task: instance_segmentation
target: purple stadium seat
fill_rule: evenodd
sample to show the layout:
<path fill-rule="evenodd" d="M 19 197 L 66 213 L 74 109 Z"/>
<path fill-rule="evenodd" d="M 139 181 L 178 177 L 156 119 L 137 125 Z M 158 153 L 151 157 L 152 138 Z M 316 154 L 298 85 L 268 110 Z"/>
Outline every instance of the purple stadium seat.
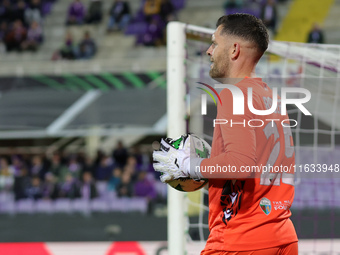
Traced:
<path fill-rule="evenodd" d="M 146 198 L 141 198 L 135 197 L 137 198 L 131 198 L 129 202 L 129 211 L 138 211 L 144 213 L 146 213 L 148 208 L 148 202 Z"/>
<path fill-rule="evenodd" d="M 71 201 L 71 205 L 74 212 L 78 212 L 86 214 L 89 214 L 91 209 L 90 206 L 90 201 L 86 199 L 75 199 Z"/>
<path fill-rule="evenodd" d="M 339 187 L 339 183 L 336 184 L 334 184 L 335 189 L 334 187 L 335 192 L 334 195 L 333 206 L 338 207 L 336 208 L 340 208 L 340 189 L 335 187 Z"/>
<path fill-rule="evenodd" d="M 301 198 L 301 197 L 300 193 L 304 191 L 302 190 L 300 185 L 297 185 L 295 188 L 295 196 L 294 201 L 292 205 L 292 208 L 295 209 L 299 209 L 303 207 L 303 202 Z"/>
<path fill-rule="evenodd" d="M 225 10 L 225 14 L 228 15 L 238 13 L 242 13 L 243 11 L 243 9 L 241 8 L 229 8 Z"/>
<path fill-rule="evenodd" d="M 250 8 L 229 8 L 231 9 L 226 9 L 225 11 L 226 15 L 238 13 L 246 13 L 251 14 L 257 17 L 261 16 L 260 15 L 260 9 Z"/>
<path fill-rule="evenodd" d="M 157 194 L 160 195 L 160 196 L 165 198 L 167 195 L 167 188 L 168 186 L 163 183 L 159 181 L 155 181 L 154 185 L 156 190 Z"/>
<path fill-rule="evenodd" d="M 135 17 L 133 18 L 133 22 L 136 23 L 143 22 L 145 21 L 145 17 L 144 13 L 143 8 L 140 8 L 138 12 L 137 12 Z"/>
<path fill-rule="evenodd" d="M 44 2 L 42 6 L 42 15 L 45 16 L 49 14 L 50 14 L 51 11 L 53 6 L 53 3 L 49 2 Z"/>
<path fill-rule="evenodd" d="M 41 199 L 41 200 L 36 201 L 36 206 L 35 204 L 36 210 L 37 212 L 46 213 L 53 213 L 53 204 L 51 200 L 45 200 Z"/>
<path fill-rule="evenodd" d="M 12 193 L 6 192 L 4 191 L 0 193 L 0 203 L 5 203 L 9 201 L 13 201 L 14 197 L 14 194 Z"/>
<path fill-rule="evenodd" d="M 16 212 L 16 205 L 14 201 L 15 200 L 10 200 L 12 201 L 0 202 L 0 213 L 11 214 L 15 214 Z"/>
<path fill-rule="evenodd" d="M 141 21 L 143 22 L 132 23 L 128 25 L 125 31 L 126 36 L 127 35 L 131 35 L 144 34 L 146 32 L 147 28 L 147 23 L 145 21 Z"/>
<path fill-rule="evenodd" d="M 146 213 L 148 205 L 148 202 L 146 198 L 120 198 L 113 201 L 110 201 L 110 203 L 108 205 L 112 211 L 128 212 L 131 211 L 139 211 L 143 213 Z"/>
<path fill-rule="evenodd" d="M 99 197 L 106 197 L 108 191 L 107 188 L 107 182 L 105 181 L 97 181 L 96 184 L 96 188 L 99 195 Z"/>
<path fill-rule="evenodd" d="M 111 210 L 114 211 L 125 212 L 129 211 L 129 198 L 120 198 L 114 201 L 111 201 L 110 205 L 109 205 Z"/>
<path fill-rule="evenodd" d="M 243 13 L 246 13 L 251 14 L 259 18 L 260 16 L 260 9 L 246 8 L 244 8 L 243 11 Z"/>
<path fill-rule="evenodd" d="M 91 210 L 97 212 L 109 212 L 110 210 L 109 202 L 106 200 L 99 198 L 95 198 L 97 199 L 93 199 L 90 203 Z"/>
<path fill-rule="evenodd" d="M 143 44 L 144 40 L 143 39 L 144 34 L 138 34 L 137 36 L 136 34 L 136 38 L 135 45 L 139 45 Z"/>
<path fill-rule="evenodd" d="M 57 199 L 54 203 L 54 212 L 56 212 L 71 213 L 72 211 L 71 200 L 66 198 L 59 198 L 61 199 Z"/>
<path fill-rule="evenodd" d="M 108 202 L 106 203 L 109 203 L 118 199 L 117 196 L 117 195 L 116 191 L 107 191 L 107 192 L 104 197 L 101 198 L 106 198 L 104 199 Z"/>
<path fill-rule="evenodd" d="M 35 212 L 35 201 L 32 199 L 21 199 L 23 200 L 18 200 L 16 203 L 16 211 L 20 213 L 31 213 Z"/>
<path fill-rule="evenodd" d="M 171 0 L 171 1 L 175 8 L 175 10 L 179 10 L 185 7 L 185 0 Z"/>

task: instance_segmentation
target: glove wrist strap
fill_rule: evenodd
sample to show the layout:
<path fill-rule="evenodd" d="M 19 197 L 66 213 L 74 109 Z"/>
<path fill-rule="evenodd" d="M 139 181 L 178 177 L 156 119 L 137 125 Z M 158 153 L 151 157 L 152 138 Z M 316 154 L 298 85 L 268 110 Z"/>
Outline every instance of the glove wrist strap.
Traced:
<path fill-rule="evenodd" d="M 190 161 L 189 174 L 190 178 L 195 179 L 202 179 L 204 178 L 200 171 L 200 165 L 203 159 L 204 158 L 190 158 L 189 161 Z"/>

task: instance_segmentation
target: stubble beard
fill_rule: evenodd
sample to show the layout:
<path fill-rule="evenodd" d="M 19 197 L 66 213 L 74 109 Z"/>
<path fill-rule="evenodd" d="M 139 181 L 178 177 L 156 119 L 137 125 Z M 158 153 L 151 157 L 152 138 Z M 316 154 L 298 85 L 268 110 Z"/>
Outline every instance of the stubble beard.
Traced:
<path fill-rule="evenodd" d="M 224 78 L 228 78 L 229 76 L 229 65 L 230 64 L 226 63 L 222 66 L 217 66 L 215 61 L 214 63 L 213 61 L 213 66 L 210 70 L 209 73 L 210 77 L 214 79 Z"/>

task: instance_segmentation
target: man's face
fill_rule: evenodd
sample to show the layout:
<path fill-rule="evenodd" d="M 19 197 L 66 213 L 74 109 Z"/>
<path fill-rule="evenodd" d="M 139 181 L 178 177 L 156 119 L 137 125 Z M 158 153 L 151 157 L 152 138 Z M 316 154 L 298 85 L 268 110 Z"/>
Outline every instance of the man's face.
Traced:
<path fill-rule="evenodd" d="M 216 79 L 217 78 L 228 78 L 229 76 L 230 62 L 229 58 L 228 45 L 228 41 L 225 35 L 220 35 L 222 27 L 220 25 L 216 30 L 214 34 L 212 36 L 212 43 L 206 53 L 210 56 L 210 60 L 212 63 L 210 67 L 210 71 L 209 74 L 212 78 Z"/>

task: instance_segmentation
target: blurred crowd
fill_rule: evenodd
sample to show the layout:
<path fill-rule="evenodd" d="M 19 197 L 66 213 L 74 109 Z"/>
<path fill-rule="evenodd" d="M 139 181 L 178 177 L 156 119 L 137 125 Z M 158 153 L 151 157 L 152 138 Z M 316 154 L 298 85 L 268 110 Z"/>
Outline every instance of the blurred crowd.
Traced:
<path fill-rule="evenodd" d="M 65 25 L 103 24 L 103 18 L 107 15 L 106 29 L 108 33 L 120 31 L 128 35 L 136 35 L 136 44 L 148 46 L 157 46 L 165 44 L 165 28 L 167 23 L 171 20 L 176 20 L 176 11 L 184 6 L 184 0 L 142 0 L 140 7 L 137 13 L 132 13 L 129 2 L 125 0 L 113 0 L 109 10 L 104 10 L 102 0 L 74 0 L 69 6 L 66 15 Z M 44 41 L 43 26 L 43 18 L 50 13 L 56 0 L 0 0 L 0 45 L 2 45 L 4 51 L 22 51 L 29 50 L 36 51 Z M 68 31 L 66 35 L 64 44 L 53 55 L 52 60 L 63 59 L 85 59 L 92 58 L 96 52 L 96 46 L 95 42 L 88 32 L 84 35 L 84 39 L 80 42 L 74 42 L 72 33 Z"/>
<path fill-rule="evenodd" d="M 161 46 L 166 44 L 166 26 L 168 22 L 179 19 L 177 14 L 185 5 L 185 0 L 141 0 L 138 10 L 134 13 L 131 10 L 130 4 L 128 0 L 110 0 L 110 8 L 104 10 L 104 4 L 103 0 L 73 0 L 68 7 L 65 20 L 65 25 L 79 26 L 86 24 L 92 24 L 106 27 L 107 33 L 118 32 L 135 36 L 136 40 L 136 45 L 153 46 Z M 23 51 L 27 50 L 36 51 L 44 41 L 43 26 L 43 18 L 52 11 L 52 7 L 56 0 L 0 0 L 0 45 L 3 45 L 5 51 Z M 277 33 L 278 25 L 278 10 L 277 6 L 278 2 L 283 2 L 288 0 L 225 0 L 223 7 L 225 14 L 240 13 L 249 13 L 261 18 L 273 36 Z M 75 41 L 72 32 L 67 30 L 63 43 L 60 48 L 55 51 L 52 56 L 52 60 L 67 59 L 71 60 L 80 59 L 89 59 L 93 58 L 98 50 L 96 41 L 92 36 L 89 31 L 85 31 L 82 39 Z M 306 42 L 319 43 L 323 43 L 324 39 L 322 31 L 316 23 L 310 33 Z M 106 16 L 105 24 L 102 22 Z"/>
<path fill-rule="evenodd" d="M 180 2 L 177 2 L 169 0 L 145 0 L 139 12 L 134 17 L 135 22 L 141 22 L 144 26 L 139 33 L 136 34 L 136 43 L 141 44 L 145 46 L 156 46 L 165 45 L 166 42 L 165 37 L 165 31 L 167 23 L 177 19 L 177 11 L 184 7 L 184 1 Z"/>
<path fill-rule="evenodd" d="M 225 11 L 225 14 L 242 13 L 249 13 L 254 15 L 261 19 L 264 23 L 270 32 L 271 36 L 275 36 L 277 34 L 278 26 L 278 21 L 279 17 L 278 12 L 278 3 L 287 1 L 289 0 L 225 0 L 223 7 Z M 314 23 L 306 39 L 306 43 L 325 43 L 324 34 L 319 24 Z"/>
<path fill-rule="evenodd" d="M 66 34 L 62 47 L 53 53 L 52 60 L 69 59 L 67 60 L 84 59 L 90 59 L 95 55 L 97 50 L 97 46 L 95 41 L 92 37 L 89 31 L 85 31 L 82 40 L 79 42 L 75 42 L 75 41 L 72 34 L 69 30 Z"/>
<path fill-rule="evenodd" d="M 103 4 L 102 0 L 91 0 L 87 7 L 82 0 L 74 0 L 69 6 L 65 24 L 68 25 L 101 24 L 104 16 L 108 14 L 107 24 L 105 24 L 107 33 L 117 32 L 121 32 L 127 35 L 134 35 L 136 38 L 136 45 L 153 46 L 158 46 L 165 45 L 165 29 L 168 22 L 176 19 L 176 13 L 177 9 L 183 8 L 184 0 L 143 0 L 137 13 L 133 14 L 129 2 L 125 0 L 114 0 L 107 12 L 103 11 Z M 89 59 L 93 57 L 97 50 L 96 42 L 91 36 L 89 32 L 85 32 L 84 38 L 79 42 L 74 42 L 72 33 L 68 31 L 63 44 L 52 56 L 52 60 L 65 59 Z M 178 8 L 176 9 L 176 2 Z"/>
<path fill-rule="evenodd" d="M 107 31 L 109 33 L 117 31 L 121 31 L 127 34 L 131 34 L 136 36 L 136 44 L 141 44 L 147 46 L 157 46 L 165 44 L 165 29 L 168 22 L 176 19 L 176 11 L 184 6 L 184 0 L 143 0 L 137 13 L 132 13 L 129 2 L 124 0 L 114 0 L 107 13 L 103 12 L 102 0 L 92 0 L 87 7 L 81 0 L 75 0 L 70 5 L 68 11 L 66 22 L 67 25 L 98 24 L 101 23 L 104 15 L 108 15 L 108 21 L 106 25 Z"/>
<path fill-rule="evenodd" d="M 25 199 L 29 198 L 35 200 L 41 199 L 54 200 L 60 198 L 76 199 L 75 198 L 91 199 L 103 196 L 107 193 L 114 193 L 116 197 L 142 197 L 146 198 L 151 202 L 155 201 L 159 196 L 155 186 L 158 181 L 158 176 L 152 167 L 149 154 L 141 153 L 138 147 L 131 148 L 130 150 L 124 147 L 122 142 L 118 142 L 116 147 L 109 156 L 101 151 L 97 151 L 97 156 L 93 159 L 81 153 L 74 155 L 66 155 L 63 153 L 56 152 L 49 157 L 42 155 L 33 155 L 35 156 L 13 154 L 10 156 L 4 156 L 0 157 L 0 192 L 14 193 L 15 200 Z"/>
<path fill-rule="evenodd" d="M 36 51 L 44 39 L 43 32 L 43 18 L 50 13 L 53 4 L 55 0 L 2 0 L 0 3 L 0 44 L 4 46 L 6 51 L 20 51 L 29 50 Z"/>
<path fill-rule="evenodd" d="M 278 1 L 279 1 L 283 2 L 287 0 L 279 0 L 275 1 L 276 0 L 225 0 L 224 7 L 226 14 L 241 13 L 249 13 L 254 15 L 261 19 L 272 34 L 275 35 L 277 31 L 278 14 L 277 5 Z"/>

